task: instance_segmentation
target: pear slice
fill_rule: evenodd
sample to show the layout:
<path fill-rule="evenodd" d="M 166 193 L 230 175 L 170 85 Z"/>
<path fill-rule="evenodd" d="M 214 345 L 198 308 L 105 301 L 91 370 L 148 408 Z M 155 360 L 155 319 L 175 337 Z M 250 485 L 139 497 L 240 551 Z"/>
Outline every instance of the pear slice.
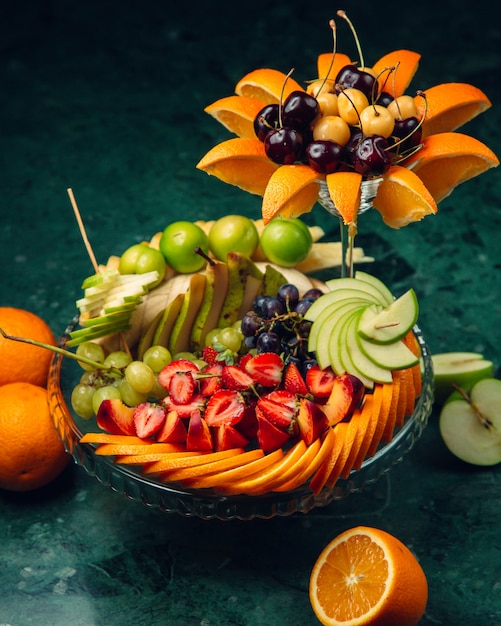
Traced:
<path fill-rule="evenodd" d="M 459 399 L 451 401 L 445 404 L 441 411 L 439 419 L 439 429 L 445 444 L 452 454 L 469 464 L 484 466 L 491 466 L 501 462 L 501 380 L 490 378 L 486 378 L 475 383 L 471 390 L 469 399 L 466 394 Z"/>
<path fill-rule="evenodd" d="M 184 296 L 179 314 L 173 325 L 170 335 L 168 347 L 173 357 L 178 353 L 183 352 L 191 351 L 190 340 L 193 323 L 200 307 L 203 299 L 206 278 L 204 274 L 195 273 L 192 274 L 189 287 Z"/>
<path fill-rule="evenodd" d="M 471 352 L 448 352 L 432 355 L 432 360 L 434 375 L 434 389 L 435 403 L 439 405 L 443 404 L 454 391 L 455 385 L 465 391 L 469 391 L 476 382 L 482 379 L 494 377 L 494 366 L 492 361 L 484 359 L 482 354 Z"/>
<path fill-rule="evenodd" d="M 172 330 L 181 310 L 185 296 L 183 293 L 178 293 L 169 303 L 161 314 L 161 316 L 157 324 L 152 338 L 151 345 L 160 345 L 165 347 L 169 346 Z"/>
<path fill-rule="evenodd" d="M 223 301 L 220 313 L 217 322 L 213 327 L 222 328 L 229 327 L 238 320 L 238 316 L 245 294 L 247 275 L 252 272 L 256 271 L 254 262 L 247 257 L 237 252 L 230 251 L 227 255 L 228 277 L 228 281 L 227 292 Z"/>
<path fill-rule="evenodd" d="M 373 306 L 366 308 L 359 321 L 358 331 L 361 337 L 368 340 L 376 343 L 385 344 L 392 343 L 401 339 L 413 328 L 418 318 L 418 303 L 416 295 L 413 289 L 409 289 L 408 291 L 384 308 Z"/>
<path fill-rule="evenodd" d="M 227 263 L 216 261 L 208 264 L 205 273 L 206 279 L 203 299 L 197 314 L 193 323 L 190 340 L 192 351 L 200 351 L 204 346 L 205 338 L 209 330 L 216 328 L 228 290 L 228 267 Z"/>
<path fill-rule="evenodd" d="M 402 341 L 386 344 L 379 344 L 368 341 L 364 339 L 357 333 L 357 338 L 360 349 L 365 355 L 377 365 L 384 369 L 394 370 L 405 369 L 413 366 L 419 363 L 419 359 Z"/>

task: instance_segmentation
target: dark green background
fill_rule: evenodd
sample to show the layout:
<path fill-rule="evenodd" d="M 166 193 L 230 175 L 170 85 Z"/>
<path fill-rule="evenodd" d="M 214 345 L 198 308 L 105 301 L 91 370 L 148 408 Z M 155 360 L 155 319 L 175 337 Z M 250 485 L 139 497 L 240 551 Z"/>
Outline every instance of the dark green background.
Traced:
<path fill-rule="evenodd" d="M 327 3 L 212 3 L 108 2 L 11 2 L 1 8 L 0 23 L 0 238 L 1 304 L 28 308 L 45 318 L 59 335 L 73 315 L 82 279 L 92 272 L 66 192 L 73 188 L 97 258 L 102 261 L 158 231 L 175 218 L 213 218 L 233 211 L 259 217 L 259 199 L 226 185 L 194 168 L 207 149 L 230 135 L 202 110 L 208 103 L 233 92 L 234 85 L 247 71 L 264 66 L 290 71 L 300 82 L 314 77 L 317 53 L 331 50 L 332 40 L 328 22 L 338 8 L 345 8 L 357 26 L 368 66 L 391 49 L 410 48 L 423 54 L 413 90 L 448 81 L 470 82 L 486 91 L 494 108 L 460 130 L 474 135 L 500 154 L 500 31 L 489 2 L 347 3 L 341 7 Z M 342 529 L 361 523 L 382 527 L 400 537 L 419 557 L 430 583 L 430 600 L 422 625 L 493 626 L 501 621 L 501 583 L 499 521 L 501 509 L 499 468 L 473 469 L 454 460 L 441 443 L 434 414 L 423 437 L 408 457 L 366 494 L 301 517 L 239 523 L 205 522 L 157 513 L 109 492 L 73 464 L 49 489 L 23 496 L 0 492 L 0 622 L 20 626 L 98 625 L 293 626 L 317 623 L 309 605 L 307 590 L 310 569 L 323 546 Z M 363 215 L 358 242 L 377 262 L 370 267 L 398 294 L 412 285 L 419 295 L 421 326 L 433 351 L 478 350 L 499 364 L 501 283 L 499 275 L 500 175 L 496 169 L 463 185 L 441 204 L 439 214 L 397 232 L 384 226 L 376 213 Z M 330 237 L 337 237 L 337 226 L 319 206 L 305 219 L 322 224 Z M 339 50 L 357 54 L 345 23 L 339 24 Z"/>

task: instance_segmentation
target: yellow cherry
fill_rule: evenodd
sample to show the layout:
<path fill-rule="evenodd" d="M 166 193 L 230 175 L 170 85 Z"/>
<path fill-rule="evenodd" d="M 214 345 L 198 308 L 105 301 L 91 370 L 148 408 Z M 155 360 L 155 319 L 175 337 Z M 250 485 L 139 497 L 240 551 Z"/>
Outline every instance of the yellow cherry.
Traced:
<path fill-rule="evenodd" d="M 318 95 L 316 99 L 319 105 L 320 109 L 322 115 L 338 115 L 338 97 L 336 93 L 325 92 Z"/>
<path fill-rule="evenodd" d="M 322 140 L 328 140 L 333 141 L 344 147 L 351 137 L 349 125 L 340 116 L 334 115 L 329 115 L 320 118 L 313 127 L 313 138 L 315 141 Z"/>
<path fill-rule="evenodd" d="M 396 98 L 388 104 L 387 108 L 395 119 L 406 119 L 410 117 L 418 117 L 418 114 L 414 98 L 409 95 L 401 95 Z"/>
<path fill-rule="evenodd" d="M 338 96 L 338 105 L 339 115 L 350 125 L 359 125 L 359 113 L 369 105 L 368 97 L 361 91 L 355 88 L 347 88 L 340 92 Z"/>
<path fill-rule="evenodd" d="M 330 79 L 329 80 L 319 79 L 314 81 L 308 85 L 306 90 L 308 94 L 318 99 L 321 94 L 332 93 L 334 88 L 334 81 Z"/>
<path fill-rule="evenodd" d="M 387 108 L 380 105 L 371 105 L 360 111 L 360 123 L 362 131 L 365 135 L 380 135 L 387 138 L 392 134 L 394 127 L 395 119 L 391 113 Z"/>

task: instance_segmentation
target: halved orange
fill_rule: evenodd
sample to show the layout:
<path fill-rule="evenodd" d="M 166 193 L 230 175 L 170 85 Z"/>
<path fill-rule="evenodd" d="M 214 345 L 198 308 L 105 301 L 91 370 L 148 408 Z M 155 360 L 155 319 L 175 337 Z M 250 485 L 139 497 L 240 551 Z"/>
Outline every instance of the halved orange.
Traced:
<path fill-rule="evenodd" d="M 232 95 L 227 97 L 222 98 L 207 106 L 204 111 L 213 117 L 227 129 L 240 137 L 256 138 L 254 127 L 254 121 L 257 115 L 261 110 L 265 106 L 263 102 L 254 98 L 243 96 Z"/>
<path fill-rule="evenodd" d="M 423 142 L 423 147 L 406 160 L 405 165 L 420 178 L 437 203 L 445 198 L 460 184 L 483 173 L 489 169 L 499 165 L 499 160 L 492 150 L 475 138 L 461 133 L 453 132 L 445 132 L 426 137 Z"/>
<path fill-rule="evenodd" d="M 278 70 L 269 68 L 260 68 L 250 72 L 240 79 L 235 87 L 235 93 L 239 96 L 244 96 L 256 99 L 266 104 L 273 104 L 280 103 L 282 96 L 283 100 L 294 90 L 304 91 L 303 87 L 298 83 L 293 78 Z"/>
<path fill-rule="evenodd" d="M 279 166 L 266 157 L 263 143 L 256 138 L 232 138 L 218 144 L 206 153 L 198 163 L 196 167 L 210 175 L 214 175 L 225 183 L 231 184 L 256 195 L 263 195 L 270 179 Z"/>
<path fill-rule="evenodd" d="M 424 90 L 426 102 L 423 97 L 418 95 L 414 97 L 419 119 L 423 116 L 426 110 L 426 116 L 422 128 L 423 136 L 455 130 L 492 106 L 491 102 L 483 91 L 472 85 L 463 83 L 443 83 Z"/>
<path fill-rule="evenodd" d="M 419 53 L 405 49 L 401 49 L 388 53 L 382 57 L 371 67 L 378 77 L 379 88 L 395 97 L 404 94 L 417 70 L 421 56 Z M 393 67 L 394 71 L 388 71 Z"/>
<path fill-rule="evenodd" d="M 424 571 L 414 555 L 399 539 L 380 529 L 360 526 L 343 532 L 327 545 L 316 560 L 310 576 L 309 595 L 312 608 L 323 626 L 416 626 L 424 614 L 428 598 L 428 585 Z"/>
<path fill-rule="evenodd" d="M 356 222 L 358 210 L 360 205 L 362 175 L 356 172 L 346 171 L 340 171 L 326 175 L 326 181 L 329 193 L 334 205 L 341 215 L 346 225 Z"/>
<path fill-rule="evenodd" d="M 278 167 L 270 177 L 263 196 L 262 211 L 263 220 L 265 224 L 279 215 L 286 218 L 297 217 L 312 210 L 313 206 L 317 202 L 320 185 L 319 180 L 322 176 L 308 166 L 301 164 L 291 164 Z"/>
<path fill-rule="evenodd" d="M 373 202 L 374 207 L 379 211 L 385 224 L 397 229 L 424 218 L 425 216 L 436 213 L 438 209 L 436 201 L 419 176 L 409 169 L 395 164 L 388 170 L 379 186 L 376 197 Z"/>
<path fill-rule="evenodd" d="M 321 53 L 317 59 L 317 66 L 318 78 L 322 79 L 326 78 L 334 80 L 341 69 L 347 65 L 351 64 L 352 62 L 349 56 L 345 54 L 336 52 L 334 57 L 334 61 L 332 60 L 333 54 L 331 53 Z"/>

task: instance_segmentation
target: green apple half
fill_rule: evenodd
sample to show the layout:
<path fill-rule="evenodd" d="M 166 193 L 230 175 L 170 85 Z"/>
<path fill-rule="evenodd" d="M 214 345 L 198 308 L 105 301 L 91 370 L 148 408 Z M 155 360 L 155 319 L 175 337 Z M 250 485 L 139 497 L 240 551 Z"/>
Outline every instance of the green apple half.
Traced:
<path fill-rule="evenodd" d="M 492 362 L 483 358 L 482 354 L 471 352 L 449 352 L 432 355 L 432 360 L 434 375 L 434 387 L 435 403 L 441 406 L 454 391 L 455 387 L 459 387 L 464 391 L 469 391 L 476 382 L 482 379 L 494 377 L 494 367 Z"/>
<path fill-rule="evenodd" d="M 439 420 L 440 432 L 445 444 L 452 454 L 467 463 L 482 466 L 491 466 L 501 462 L 501 380 L 490 378 L 486 378 L 474 384 L 469 394 L 464 393 L 461 398 L 452 400 L 446 403 L 442 409 Z"/>

